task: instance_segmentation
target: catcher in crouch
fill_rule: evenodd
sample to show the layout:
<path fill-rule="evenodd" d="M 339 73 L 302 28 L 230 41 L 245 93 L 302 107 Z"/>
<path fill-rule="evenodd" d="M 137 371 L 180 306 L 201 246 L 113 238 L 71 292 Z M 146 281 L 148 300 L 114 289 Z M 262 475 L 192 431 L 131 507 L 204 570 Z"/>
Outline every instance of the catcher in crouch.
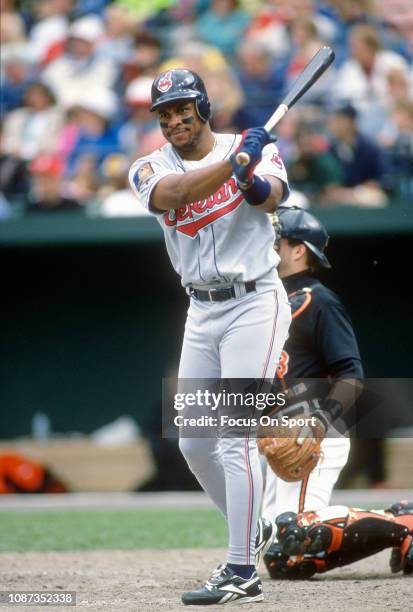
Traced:
<path fill-rule="evenodd" d="M 394 547 L 391 565 L 393 571 L 405 570 L 408 574 L 411 563 L 413 569 L 413 549 L 411 533 L 413 529 L 413 504 L 395 505 L 387 513 L 364 512 L 344 507 L 328 507 L 333 488 L 348 458 L 350 442 L 347 437 L 333 434 L 332 424 L 339 428 L 340 417 L 355 401 L 362 388 L 363 372 L 357 343 L 351 322 L 343 305 L 337 296 L 313 277 L 312 273 L 318 266 L 331 267 L 324 253 L 329 237 L 323 225 L 310 213 L 299 208 L 278 208 L 274 223 L 277 249 L 281 259 L 278 271 L 289 296 L 292 312 L 292 323 L 277 371 L 280 384 L 291 395 L 288 412 L 291 417 L 314 416 L 313 427 L 284 429 L 271 427 L 259 433 L 258 446 L 268 462 L 262 512 L 264 523 L 275 520 L 278 528 L 277 539 L 264 554 L 264 562 L 272 578 L 301 578 L 355 561 L 390 546 Z"/>

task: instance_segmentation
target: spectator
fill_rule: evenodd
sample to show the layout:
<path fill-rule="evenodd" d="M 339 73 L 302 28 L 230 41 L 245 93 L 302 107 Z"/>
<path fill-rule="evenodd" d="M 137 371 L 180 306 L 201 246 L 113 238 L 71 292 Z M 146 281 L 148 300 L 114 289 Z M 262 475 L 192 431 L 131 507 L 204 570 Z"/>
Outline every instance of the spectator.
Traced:
<path fill-rule="evenodd" d="M 330 204 L 352 204 L 362 206 L 381 207 L 386 205 L 387 198 L 382 186 L 385 175 L 385 164 L 381 149 L 371 140 L 361 134 L 357 127 L 357 112 L 351 104 L 347 103 L 334 108 L 329 116 L 328 125 L 332 138 L 332 152 L 340 164 L 343 175 L 343 187 L 330 186 L 325 190 L 323 201 Z"/>
<path fill-rule="evenodd" d="M 41 153 L 55 151 L 59 132 L 62 126 L 63 119 L 61 109 L 56 105 L 56 101 L 51 89 L 39 80 L 28 87 L 24 96 L 25 106 L 17 109 L 6 115 L 4 123 L 4 134 L 3 147 L 5 152 L 25 160 L 30 160 Z"/>
<path fill-rule="evenodd" d="M 397 102 L 393 111 L 390 124 L 387 133 L 383 133 L 382 138 L 382 143 L 385 148 L 387 158 L 389 162 L 389 171 L 388 173 L 390 185 L 395 195 L 410 205 L 413 200 L 413 99 L 406 99 Z"/>
<path fill-rule="evenodd" d="M 38 0 L 34 6 L 34 10 L 37 21 L 30 30 L 28 51 L 33 62 L 37 64 L 44 64 L 54 57 L 62 53 L 69 26 L 68 14 L 73 6 L 73 0 Z"/>
<path fill-rule="evenodd" d="M 95 167 L 99 170 L 102 162 L 108 155 L 119 150 L 118 126 L 112 122 L 118 109 L 118 101 L 116 95 L 110 90 L 89 90 L 88 95 L 79 100 L 75 117 L 79 130 L 78 137 L 68 158 L 68 176 L 74 176 L 77 166 L 83 157 L 93 158 L 95 162 Z"/>
<path fill-rule="evenodd" d="M 3 125 L 0 121 L 0 196 L 4 204 L 4 200 L 11 204 L 26 200 L 29 190 L 29 176 L 26 163 L 17 157 L 4 151 L 3 144 Z"/>
<path fill-rule="evenodd" d="M 4 59 L 2 66 L 3 71 L 1 87 L 0 106 L 0 113 L 2 116 L 24 104 L 24 94 L 29 84 L 33 82 L 32 67 L 27 58 L 27 54 L 23 50 L 17 51 L 16 49 L 12 54 L 8 54 L 7 59 Z"/>
<path fill-rule="evenodd" d="M 307 18 L 297 18 L 292 21 L 290 25 L 290 32 L 293 52 L 287 67 L 287 88 L 288 90 L 304 68 L 325 42 L 320 38 L 315 22 L 311 19 Z M 305 104 L 322 104 L 328 95 L 335 80 L 335 69 L 333 65 L 326 74 L 316 82 L 306 94 L 305 99 Z"/>
<path fill-rule="evenodd" d="M 161 62 L 162 48 L 159 39 L 151 33 L 141 31 L 136 34 L 133 47 L 123 66 L 123 73 L 124 81 L 127 83 L 140 76 L 151 76 L 154 78 L 158 71 L 160 60 Z"/>
<path fill-rule="evenodd" d="M 107 89 L 113 86 L 116 76 L 116 68 L 114 62 L 108 58 L 98 57 L 98 45 L 104 34 L 104 28 L 101 20 L 94 16 L 86 16 L 74 22 L 70 27 L 66 54 L 49 64 L 44 73 L 44 78 L 52 87 L 55 92 L 60 103 L 66 106 L 71 106 L 74 101 L 84 96 L 87 91 L 98 89 Z"/>
<path fill-rule="evenodd" d="M 349 41 L 351 57 L 345 61 L 338 72 L 336 82 L 332 92 L 334 99 L 350 101 L 361 115 L 371 113 L 371 101 L 375 102 L 385 109 L 391 107 L 392 100 L 389 89 L 388 78 L 389 72 L 393 70 L 401 71 L 409 82 L 409 66 L 401 56 L 394 52 L 382 49 L 380 38 L 376 28 L 370 25 L 360 25 L 352 28 Z"/>
<path fill-rule="evenodd" d="M 24 21 L 16 11 L 10 10 L 4 10 L 2 5 L 1 7 L 0 18 L 0 34 L 1 56 L 1 63 L 2 67 L 9 57 L 17 54 L 21 56 L 25 52 L 26 46 L 26 38 Z"/>
<path fill-rule="evenodd" d="M 287 167 L 290 184 L 292 188 L 297 190 L 304 194 L 311 204 L 318 204 L 331 189 L 340 187 L 343 181 L 343 171 L 340 163 L 330 151 L 326 139 L 320 136 L 320 131 L 315 123 L 302 120 L 297 125 L 296 134 L 297 152 L 294 160 L 289 163 Z"/>
<path fill-rule="evenodd" d="M 30 203 L 27 209 L 29 213 L 40 212 L 50 213 L 55 212 L 66 212 L 79 211 L 81 207 L 78 201 L 63 195 L 62 177 L 63 175 L 63 164 L 57 156 L 44 154 L 33 160 L 30 166 L 30 170 L 32 175 L 32 189 Z"/>
<path fill-rule="evenodd" d="M 129 118 L 127 122 L 121 127 L 119 134 L 119 140 L 122 151 L 128 155 L 132 160 L 143 156 L 166 143 L 160 129 L 158 117 L 150 111 L 151 103 L 151 94 L 152 78 L 143 76 L 132 81 L 127 87 L 125 97 L 125 104 L 128 110 Z"/>
<path fill-rule="evenodd" d="M 98 197 L 100 201 L 100 205 L 98 211 L 99 215 L 107 217 L 134 216 L 151 216 L 147 210 L 139 201 L 129 188 L 128 176 L 130 165 L 130 160 L 125 156 L 116 154 L 106 158 L 102 168 L 102 172 L 105 182 L 104 186 L 99 190 Z"/>
<path fill-rule="evenodd" d="M 266 48 L 256 41 L 246 41 L 239 47 L 239 69 L 238 76 L 245 98 L 243 105 L 236 115 L 235 121 L 240 130 L 255 126 L 264 125 L 273 112 L 278 103 L 281 102 L 285 84 L 283 71 L 276 66 L 273 57 Z"/>
<path fill-rule="evenodd" d="M 200 15 L 195 25 L 197 33 L 203 41 L 212 46 L 216 47 L 225 55 L 230 57 L 235 55 L 238 46 L 250 21 L 250 17 L 246 12 L 239 8 L 239 4 L 238 0 L 212 0 L 210 8 L 204 13 Z"/>
<path fill-rule="evenodd" d="M 106 33 L 98 51 L 99 56 L 111 59 L 118 65 L 124 64 L 130 54 L 133 47 L 133 34 L 135 26 L 135 20 L 130 10 L 126 7 L 115 5 L 109 5 L 104 12 L 104 20 L 106 29 Z"/>

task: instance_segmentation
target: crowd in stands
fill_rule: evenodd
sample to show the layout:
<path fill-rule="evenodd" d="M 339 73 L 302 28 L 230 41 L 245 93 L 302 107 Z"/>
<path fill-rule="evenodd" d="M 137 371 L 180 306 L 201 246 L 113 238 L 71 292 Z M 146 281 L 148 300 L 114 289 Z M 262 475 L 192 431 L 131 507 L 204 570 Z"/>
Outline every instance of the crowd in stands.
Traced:
<path fill-rule="evenodd" d="M 333 46 L 337 59 L 324 76 L 286 116 L 278 128 L 278 145 L 289 174 L 292 190 L 291 203 L 307 206 L 353 205 L 374 208 L 387 206 L 397 201 L 413 201 L 413 4 L 411 0 L 97 0 L 0 0 L 1 50 L 0 219 L 19 213 L 75 211 L 112 216 L 146 214 L 127 187 L 127 172 L 132 161 L 165 143 L 155 115 L 149 111 L 151 82 L 159 71 L 175 67 L 186 67 L 197 71 L 205 80 L 213 108 L 212 127 L 218 131 L 237 131 L 264 124 L 304 66 L 324 43 Z"/>

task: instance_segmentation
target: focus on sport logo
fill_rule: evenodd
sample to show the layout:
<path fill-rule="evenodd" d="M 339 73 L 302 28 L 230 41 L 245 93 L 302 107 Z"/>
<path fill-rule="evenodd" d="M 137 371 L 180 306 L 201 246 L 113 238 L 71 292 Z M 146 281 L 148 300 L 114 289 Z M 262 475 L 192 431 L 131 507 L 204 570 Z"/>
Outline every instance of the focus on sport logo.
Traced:
<path fill-rule="evenodd" d="M 158 85 L 158 90 L 163 93 L 167 92 L 172 86 L 173 85 L 172 80 L 172 76 L 171 71 L 169 71 L 165 73 L 165 75 L 159 80 Z"/>

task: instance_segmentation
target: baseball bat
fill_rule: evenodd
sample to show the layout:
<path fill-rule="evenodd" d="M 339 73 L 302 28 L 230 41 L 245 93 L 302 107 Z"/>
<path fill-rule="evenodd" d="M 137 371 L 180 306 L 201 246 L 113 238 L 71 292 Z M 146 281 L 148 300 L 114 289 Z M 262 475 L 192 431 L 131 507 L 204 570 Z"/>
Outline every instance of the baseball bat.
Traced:
<path fill-rule="evenodd" d="M 308 90 L 320 77 L 324 73 L 334 60 L 335 56 L 333 49 L 328 46 L 323 46 L 314 56 L 300 74 L 282 102 L 276 109 L 264 126 L 265 130 L 271 133 L 275 127 L 288 111 Z M 236 162 L 242 166 L 246 166 L 251 161 L 247 152 L 241 152 L 236 155 Z"/>

